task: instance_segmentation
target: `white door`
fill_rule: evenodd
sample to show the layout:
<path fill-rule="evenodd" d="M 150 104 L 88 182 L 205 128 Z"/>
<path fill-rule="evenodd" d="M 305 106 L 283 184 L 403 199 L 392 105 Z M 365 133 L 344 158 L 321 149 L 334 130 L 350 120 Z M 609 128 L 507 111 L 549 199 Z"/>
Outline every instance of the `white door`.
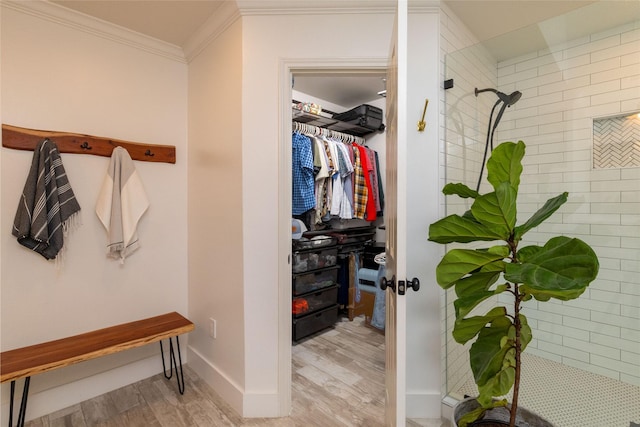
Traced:
<path fill-rule="evenodd" d="M 406 70 L 407 48 L 407 3 L 399 0 L 391 45 L 389 68 L 387 72 L 386 136 L 386 179 L 385 222 L 387 238 L 386 249 L 386 280 L 403 280 L 406 276 L 406 196 L 406 144 L 407 122 L 406 118 L 407 74 Z M 386 325 L 385 329 L 386 367 L 386 425 L 392 427 L 405 425 L 406 411 L 406 296 L 401 296 L 387 287 L 386 296 Z"/>

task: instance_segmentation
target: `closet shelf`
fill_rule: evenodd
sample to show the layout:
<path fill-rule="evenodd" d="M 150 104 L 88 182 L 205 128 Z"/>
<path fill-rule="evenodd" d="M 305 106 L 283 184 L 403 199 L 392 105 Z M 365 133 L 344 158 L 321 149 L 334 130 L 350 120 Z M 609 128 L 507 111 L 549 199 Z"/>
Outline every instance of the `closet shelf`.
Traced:
<path fill-rule="evenodd" d="M 376 132 L 368 128 L 362 127 L 355 124 L 345 122 L 308 112 L 302 111 L 296 108 L 292 108 L 292 113 L 293 121 L 323 128 L 361 137 Z"/>
<path fill-rule="evenodd" d="M 21 150 L 33 151 L 39 142 L 46 138 L 55 142 L 61 153 L 89 154 L 101 156 L 110 157 L 114 148 L 120 146 L 126 149 L 134 160 L 154 162 L 176 163 L 176 151 L 175 146 L 138 143 L 102 137 L 57 131 L 38 130 L 18 127 L 2 123 L 2 143 L 3 147 Z"/>

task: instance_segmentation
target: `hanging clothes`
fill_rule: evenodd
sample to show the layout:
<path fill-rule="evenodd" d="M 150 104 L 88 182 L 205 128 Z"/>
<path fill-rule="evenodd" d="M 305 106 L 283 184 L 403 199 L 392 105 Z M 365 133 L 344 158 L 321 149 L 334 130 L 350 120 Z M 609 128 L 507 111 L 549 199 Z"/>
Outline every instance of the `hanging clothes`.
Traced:
<path fill-rule="evenodd" d="M 295 131 L 292 137 L 292 211 L 293 215 L 301 215 L 315 207 L 314 174 L 314 161 L 312 147 L 312 143 L 309 137 Z"/>
<path fill-rule="evenodd" d="M 303 132 L 296 130 L 293 136 L 292 160 L 293 172 L 293 217 L 309 216 L 309 220 L 304 223 L 323 226 L 333 217 L 346 220 L 357 219 L 372 221 L 382 214 L 384 202 L 377 152 L 354 142 L 344 142 L 353 140 L 350 136 L 315 127 L 313 133 L 302 126 Z"/>

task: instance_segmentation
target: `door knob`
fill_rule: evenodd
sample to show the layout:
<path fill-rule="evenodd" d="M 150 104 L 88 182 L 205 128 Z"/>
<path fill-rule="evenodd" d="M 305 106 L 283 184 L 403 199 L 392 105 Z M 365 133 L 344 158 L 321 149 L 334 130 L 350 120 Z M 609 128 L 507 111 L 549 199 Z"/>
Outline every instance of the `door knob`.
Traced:
<path fill-rule="evenodd" d="M 395 275 L 389 280 L 387 280 L 386 277 L 382 277 L 380 285 L 380 287 L 383 291 L 387 289 L 387 287 L 391 289 L 394 293 L 396 289 L 395 279 Z"/>
<path fill-rule="evenodd" d="M 405 295 L 406 291 L 407 288 L 411 288 L 416 292 L 418 291 L 420 287 L 420 283 L 418 278 L 413 278 L 411 281 L 407 280 L 405 285 L 405 281 L 398 281 L 398 294 L 401 295 Z"/>

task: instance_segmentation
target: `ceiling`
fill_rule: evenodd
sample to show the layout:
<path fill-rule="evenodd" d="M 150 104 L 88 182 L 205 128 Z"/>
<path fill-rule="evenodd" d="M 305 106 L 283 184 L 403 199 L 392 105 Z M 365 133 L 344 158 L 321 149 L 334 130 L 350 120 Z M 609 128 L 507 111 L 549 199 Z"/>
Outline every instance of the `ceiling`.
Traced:
<path fill-rule="evenodd" d="M 499 60 L 534 51 L 560 40 L 569 40 L 640 18 L 640 0 L 606 0 L 598 2 L 591 0 L 443 0 L 479 40 L 484 42 Z M 143 1 L 121 0 L 50 0 L 54 3 L 115 24 L 183 48 L 191 36 L 212 16 L 225 0 L 147 0 Z M 324 99 L 337 104 L 350 106 L 370 101 L 378 96 L 377 92 L 384 88 L 381 76 L 369 74 L 363 75 L 316 75 L 308 74 L 297 76 L 295 81 L 296 89 L 311 95 L 321 94 Z M 298 7 L 346 5 L 389 6 L 395 3 L 389 0 L 275 0 L 264 0 L 255 4 Z M 236 3 L 251 4 L 248 0 L 235 0 Z M 547 27 L 532 25 L 545 21 Z"/>

